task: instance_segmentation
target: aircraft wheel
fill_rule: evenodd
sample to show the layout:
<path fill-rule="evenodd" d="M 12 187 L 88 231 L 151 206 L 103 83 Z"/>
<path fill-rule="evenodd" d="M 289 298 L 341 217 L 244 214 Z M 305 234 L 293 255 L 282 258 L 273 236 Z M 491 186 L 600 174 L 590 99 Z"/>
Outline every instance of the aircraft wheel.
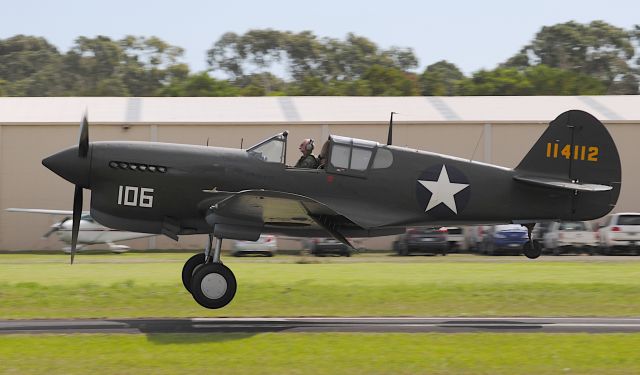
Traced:
<path fill-rule="evenodd" d="M 531 241 L 527 241 L 523 246 L 523 253 L 526 257 L 530 259 L 534 259 L 538 258 L 541 254 L 542 252 L 542 248 L 539 242 L 534 240 L 533 242 L 533 246 L 531 246 Z"/>
<path fill-rule="evenodd" d="M 182 281 L 185 289 L 191 293 L 191 282 L 196 270 L 200 268 L 204 264 L 205 260 L 205 256 L 202 252 L 194 255 L 188 259 L 183 267 L 182 272 Z"/>
<path fill-rule="evenodd" d="M 229 268 L 220 263 L 210 263 L 204 265 L 197 270 L 194 275 L 192 280 L 191 289 L 193 297 L 201 306 L 211 309 L 217 309 L 223 307 L 232 301 L 235 295 L 237 287 L 235 276 Z"/>

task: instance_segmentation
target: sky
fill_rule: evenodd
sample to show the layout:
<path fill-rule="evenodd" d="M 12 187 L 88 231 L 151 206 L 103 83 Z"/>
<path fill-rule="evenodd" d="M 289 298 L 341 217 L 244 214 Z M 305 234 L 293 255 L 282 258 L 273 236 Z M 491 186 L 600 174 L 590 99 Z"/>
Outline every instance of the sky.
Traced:
<path fill-rule="evenodd" d="M 126 35 L 156 36 L 171 44 L 185 48 L 184 61 L 195 72 L 206 70 L 206 52 L 221 35 L 229 31 L 241 34 L 251 29 L 269 28 L 297 32 L 310 29 L 319 37 L 343 38 L 350 32 L 366 37 L 384 49 L 395 46 L 412 48 L 419 60 L 418 72 L 431 64 L 441 60 L 452 62 L 468 75 L 481 69 L 492 69 L 519 51 L 543 27 L 574 20 L 583 24 L 595 20 L 602 20 L 627 30 L 640 23 L 640 0 L 539 0 L 516 1 L 498 0 L 468 1 L 446 0 L 442 1 L 374 0 L 361 1 L 333 0 L 310 1 L 296 0 L 223 0 L 169 0 L 110 0 L 106 1 L 84 0 L 0 0 L 2 15 L 0 23 L 0 39 L 20 34 L 42 36 L 65 53 L 78 36 L 94 37 L 102 34 L 118 40 Z"/>

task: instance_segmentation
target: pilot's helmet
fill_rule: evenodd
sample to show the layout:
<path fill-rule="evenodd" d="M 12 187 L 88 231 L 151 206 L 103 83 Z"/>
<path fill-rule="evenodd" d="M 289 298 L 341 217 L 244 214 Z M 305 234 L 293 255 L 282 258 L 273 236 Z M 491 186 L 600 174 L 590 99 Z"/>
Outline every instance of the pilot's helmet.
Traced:
<path fill-rule="evenodd" d="M 299 148 L 300 151 L 304 153 L 310 153 L 313 151 L 314 147 L 314 143 L 313 139 L 304 139 L 300 145 Z"/>

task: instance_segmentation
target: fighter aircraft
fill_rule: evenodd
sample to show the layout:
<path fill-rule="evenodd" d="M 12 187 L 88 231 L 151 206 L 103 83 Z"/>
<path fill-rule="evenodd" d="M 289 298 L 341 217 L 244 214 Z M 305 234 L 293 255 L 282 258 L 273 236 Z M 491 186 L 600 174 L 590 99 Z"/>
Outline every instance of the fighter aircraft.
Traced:
<path fill-rule="evenodd" d="M 154 236 L 154 234 L 131 232 L 108 228 L 98 223 L 92 218 L 88 212 L 83 212 L 81 216 L 76 249 L 79 250 L 89 245 L 104 244 L 108 245 L 110 251 L 116 253 L 126 252 L 129 248 L 128 246 L 114 243 L 116 242 Z M 53 224 L 47 232 L 42 237 L 47 238 L 54 233 L 58 234 L 59 239 L 70 246 L 64 248 L 65 252 L 71 252 L 72 236 L 72 219 L 73 211 L 41 209 L 13 208 L 7 208 L 6 211 L 11 212 L 15 212 L 32 213 L 59 216 L 64 216 L 63 219 Z"/>
<path fill-rule="evenodd" d="M 199 304 L 208 308 L 222 308 L 234 298 L 237 286 L 235 276 L 220 260 L 222 239 L 256 240 L 261 233 L 306 237 L 332 236 L 348 245 L 347 237 L 367 237 L 400 234 L 407 226 L 509 223 L 521 223 L 531 231 L 535 222 L 553 220 L 592 220 L 608 214 L 617 201 L 621 186 L 621 168 L 618 152 L 613 140 L 601 122 L 586 112 L 571 109 L 553 120 L 518 166 L 512 169 L 435 153 L 393 146 L 390 126 L 387 144 L 333 135 L 329 137 L 321 154 L 327 160 L 325 169 L 293 168 L 285 164 L 287 132 L 280 133 L 248 149 L 236 149 L 150 142 L 89 142 L 87 116 L 82 119 L 78 144 L 42 160 L 46 167 L 75 185 L 73 216 L 71 262 L 74 256 L 82 208 L 82 189 L 91 189 L 91 215 L 101 224 L 116 229 L 166 235 L 177 240 L 179 235 L 209 234 L 204 253 L 194 255 L 183 265 L 182 278 L 185 287 Z M 522 250 L 528 258 L 537 258 L 541 251 L 539 244 L 529 241 Z"/>

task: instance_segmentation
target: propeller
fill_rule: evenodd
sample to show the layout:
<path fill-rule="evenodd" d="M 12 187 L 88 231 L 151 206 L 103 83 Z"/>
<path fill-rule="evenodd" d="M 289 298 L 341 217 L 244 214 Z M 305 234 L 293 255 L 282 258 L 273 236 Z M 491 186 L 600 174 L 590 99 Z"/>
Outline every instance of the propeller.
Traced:
<path fill-rule="evenodd" d="M 42 237 L 44 239 L 48 238 L 50 235 L 57 231 L 59 231 L 63 223 L 72 218 L 68 217 L 65 217 L 60 221 L 52 225 L 50 230 L 45 233 Z"/>
<path fill-rule="evenodd" d="M 76 184 L 74 192 L 72 223 L 72 236 L 70 256 L 70 263 L 73 264 L 76 250 L 80 221 L 82 213 L 83 197 L 83 190 L 82 186 Z M 86 112 L 85 113 L 82 120 L 80 126 L 78 149 L 78 156 L 81 158 L 86 158 L 89 150 L 88 125 L 88 116 Z"/>

